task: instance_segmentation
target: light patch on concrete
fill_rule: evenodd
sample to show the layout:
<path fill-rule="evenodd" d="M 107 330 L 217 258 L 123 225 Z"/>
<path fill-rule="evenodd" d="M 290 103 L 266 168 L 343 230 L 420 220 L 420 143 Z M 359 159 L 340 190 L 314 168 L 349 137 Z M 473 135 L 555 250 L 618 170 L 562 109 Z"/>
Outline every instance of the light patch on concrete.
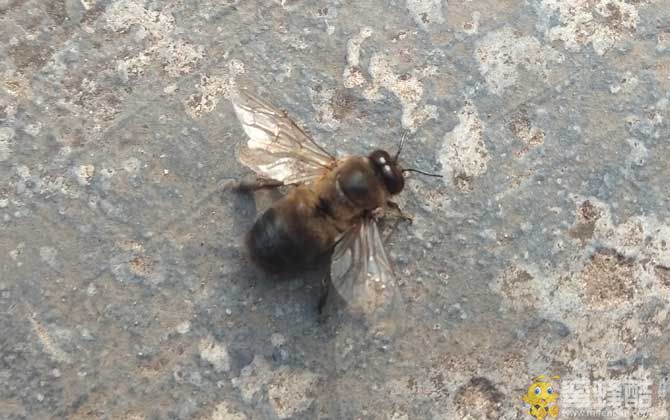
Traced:
<path fill-rule="evenodd" d="M 72 167 L 69 171 L 70 177 L 56 176 L 48 174 L 42 174 L 34 173 L 25 165 L 20 165 L 15 169 L 20 179 L 16 184 L 18 194 L 24 194 L 31 196 L 36 193 L 39 194 L 60 193 L 69 198 L 78 198 L 81 194 L 81 189 L 77 187 L 74 183 L 68 182 L 70 178 L 86 180 L 86 175 L 91 173 L 89 168 Z M 38 164 L 36 172 L 40 172 L 41 165 Z"/>
<path fill-rule="evenodd" d="M 34 137 L 36 137 L 41 131 L 42 126 L 41 123 L 37 122 L 35 123 L 29 124 L 24 127 L 23 130 L 24 131 L 28 134 Z"/>
<path fill-rule="evenodd" d="M 93 178 L 95 174 L 95 169 L 94 165 L 90 164 L 85 164 L 77 166 L 74 170 L 74 174 L 78 183 L 82 186 L 86 186 L 90 185 Z"/>
<path fill-rule="evenodd" d="M 630 151 L 627 156 L 626 160 L 629 166 L 635 166 L 640 167 L 645 165 L 649 154 L 649 152 L 645 145 L 640 141 L 636 139 L 627 139 L 626 141 L 630 147 Z"/>
<path fill-rule="evenodd" d="M 139 413 L 135 412 L 129 412 L 119 418 L 119 420 L 144 420 L 147 418 L 146 417 Z"/>
<path fill-rule="evenodd" d="M 13 249 L 8 252 L 9 257 L 16 263 L 17 267 L 22 267 L 23 263 L 20 259 L 21 255 L 22 255 L 25 248 L 25 243 L 21 242 L 21 243 L 17 244 L 16 248 Z"/>
<path fill-rule="evenodd" d="M 652 259 L 659 269 L 670 270 L 670 224 L 663 224 L 652 220 L 647 227 L 651 240 L 647 247 L 646 252 Z M 670 280 L 666 283 L 670 288 Z"/>
<path fill-rule="evenodd" d="M 148 66 L 151 61 L 151 55 L 142 55 L 118 61 L 116 64 L 116 68 L 117 72 L 121 75 L 124 80 L 127 80 L 131 78 L 136 78 L 140 76 L 144 73 L 144 68 Z"/>
<path fill-rule="evenodd" d="M 16 132 L 12 128 L 6 127 L 0 127 L 0 161 L 6 161 L 10 156 L 12 151 L 11 148 L 12 140 Z"/>
<path fill-rule="evenodd" d="M 594 310 L 611 310 L 633 302 L 635 288 L 633 275 L 634 269 L 632 261 L 615 252 L 605 249 L 593 254 L 581 274 L 581 280 L 584 286 L 584 302 L 587 308 Z"/>
<path fill-rule="evenodd" d="M 593 198 L 575 196 L 576 210 L 575 223 L 567 234 L 576 240 L 570 269 L 555 269 L 527 262 L 517 262 L 504 270 L 492 284 L 491 289 L 502 296 L 502 309 L 518 313 L 538 313 L 543 317 L 563 324 L 566 339 L 558 349 L 551 350 L 551 354 L 531 356 L 546 361 L 565 363 L 572 372 L 582 372 L 606 378 L 613 374 L 612 362 L 635 356 L 639 350 L 638 337 L 662 336 L 668 317 L 668 309 L 661 306 L 650 311 L 658 301 L 665 302 L 670 298 L 670 225 L 649 216 L 638 216 L 614 223 L 608 205 Z M 611 364 L 594 364 L 593 360 L 608 360 Z M 581 358 L 574 358 L 574 353 L 581 354 Z M 615 330 L 610 325 L 619 325 Z"/>
<path fill-rule="evenodd" d="M 368 28 L 364 28 L 357 34 L 347 41 L 346 60 L 347 64 L 343 73 L 343 83 L 345 87 L 352 88 L 360 86 L 366 83 L 360 64 L 361 47 L 363 42 L 372 35 L 372 29 Z"/>
<path fill-rule="evenodd" d="M 610 246 L 626 256 L 635 257 L 640 255 L 641 247 L 643 245 L 645 233 L 645 220 L 637 217 L 628 219 L 618 225 L 610 224 L 611 220 L 608 216 L 607 212 L 605 217 L 600 219 L 596 223 L 596 238 Z"/>
<path fill-rule="evenodd" d="M 657 40 L 656 51 L 661 52 L 669 51 L 670 49 L 670 32 L 662 32 L 657 35 Z"/>
<path fill-rule="evenodd" d="M 544 143 L 544 133 L 540 128 L 532 126 L 530 119 L 525 111 L 522 111 L 515 115 L 509 125 L 509 128 L 512 132 L 522 143 L 522 147 L 515 152 L 515 156 L 519 159 L 525 156 L 528 152 Z"/>
<path fill-rule="evenodd" d="M 526 371 L 527 367 L 515 357 L 508 358 L 493 370 L 485 368 L 477 351 L 469 355 L 445 355 L 439 363 L 429 368 L 424 368 L 410 375 L 392 379 L 386 383 L 386 392 L 393 401 L 429 402 L 433 408 L 430 412 L 439 414 L 431 418 L 453 418 L 473 420 L 499 418 L 501 405 L 510 384 L 514 383 L 519 371 Z M 480 344 L 471 343 L 475 346 Z"/>
<path fill-rule="evenodd" d="M 585 198 L 579 197 L 574 200 L 582 210 L 577 210 L 583 212 L 587 201 L 592 209 L 589 213 L 596 215 L 593 219 L 593 228 L 592 241 L 602 247 L 611 248 L 626 257 L 641 260 L 647 258 L 656 263 L 670 266 L 670 252 L 657 252 L 661 250 L 653 245 L 670 239 L 664 236 L 669 226 L 650 216 L 635 216 L 625 220 L 618 224 L 614 223 L 608 205 L 594 198 Z"/>
<path fill-rule="evenodd" d="M 282 366 L 274 373 L 272 381 L 268 386 L 268 399 L 276 415 L 281 419 L 286 419 L 306 410 L 310 407 L 317 395 L 318 376 L 311 372 L 302 369 L 292 370 L 285 366 Z"/>
<path fill-rule="evenodd" d="M 578 278 L 562 278 L 552 273 L 547 273 L 541 266 L 523 261 L 514 263 L 505 268 L 489 287 L 495 292 L 501 294 L 504 298 L 501 303 L 502 308 L 508 311 L 519 312 L 526 312 L 539 311 L 549 319 L 562 319 L 564 314 L 580 311 L 583 306 L 581 298 L 583 290 Z"/>
<path fill-rule="evenodd" d="M 472 35 L 479 33 L 479 27 L 481 15 L 478 11 L 473 12 L 470 20 L 463 23 L 462 30 L 465 34 Z"/>
<path fill-rule="evenodd" d="M 95 6 L 95 0 L 80 0 L 80 2 L 83 8 L 88 11 L 89 10 L 93 7 Z"/>
<path fill-rule="evenodd" d="M 228 71 L 220 75 L 202 75 L 198 87 L 200 92 L 190 96 L 185 103 L 186 110 L 192 118 L 199 118 L 204 114 L 212 112 L 216 107 L 222 98 L 229 98 L 231 91 L 235 85 L 235 77 L 246 72 L 243 62 L 236 60 L 231 60 L 228 65 Z"/>
<path fill-rule="evenodd" d="M 221 97 L 225 98 L 229 97 L 229 93 L 233 86 L 233 84 L 229 77 L 202 75 L 199 84 L 200 93 L 196 94 L 190 96 L 186 104 L 189 115 L 194 118 L 198 118 L 203 114 L 212 112 L 220 101 Z"/>
<path fill-rule="evenodd" d="M 442 10 L 442 0 L 407 0 L 407 7 L 416 23 L 423 28 L 427 28 L 430 24 L 440 24 L 446 22 Z M 444 7 L 448 6 L 446 0 L 444 2 Z"/>
<path fill-rule="evenodd" d="M 175 38 L 176 23 L 174 17 L 167 13 L 149 10 L 143 6 L 141 2 L 133 0 L 127 0 L 114 3 L 105 11 L 104 19 L 108 28 L 116 32 L 127 31 L 136 26 L 135 37 L 141 40 L 147 37 L 151 38 L 150 46 L 146 50 L 135 57 L 117 62 L 117 71 L 126 79 L 130 76 L 137 76 L 143 73 L 144 69 L 149 63 L 152 57 L 158 58 L 161 62 L 166 73 L 174 78 L 192 72 L 197 64 L 204 56 L 204 49 L 200 46 L 195 46 L 181 39 Z"/>
<path fill-rule="evenodd" d="M 71 359 L 68 353 L 62 350 L 58 344 L 53 339 L 46 328 L 38 318 L 36 314 L 32 313 L 29 318 L 34 332 L 38 338 L 45 352 L 51 356 L 56 361 L 60 363 L 71 363 Z"/>
<path fill-rule="evenodd" d="M 51 267 L 54 267 L 56 264 L 56 257 L 58 253 L 56 249 L 52 247 L 44 246 L 40 247 L 39 251 L 41 259 Z"/>
<path fill-rule="evenodd" d="M 204 49 L 200 46 L 195 46 L 190 43 L 180 39 L 170 41 L 163 45 L 157 48 L 157 53 L 163 63 L 163 67 L 167 74 L 174 77 L 191 73 L 196 68 L 197 64 L 204 56 Z"/>
<path fill-rule="evenodd" d="M 503 302 L 503 307 L 517 311 L 525 311 L 532 310 L 542 297 L 537 295 L 537 289 L 536 279 L 527 271 L 517 266 L 513 265 L 506 268 L 490 285 L 491 290 L 502 295 L 506 298 Z"/>
<path fill-rule="evenodd" d="M 137 413 L 130 413 L 121 418 L 123 419 L 121 420 L 146 420 L 146 418 L 144 415 Z"/>
<path fill-rule="evenodd" d="M 576 219 L 570 235 L 586 242 L 588 253 L 575 249 L 574 265 L 568 270 L 536 266 L 528 263 L 515 265 L 506 269 L 490 288 L 503 296 L 502 305 L 504 310 L 528 313 L 538 313 L 542 318 L 556 321 L 564 325 L 565 338 L 560 347 L 530 357 L 539 359 L 545 363 L 565 363 L 570 372 L 607 378 L 618 375 L 612 362 L 617 361 L 633 358 L 640 352 L 638 337 L 662 336 L 668 317 L 668 308 L 655 308 L 650 315 L 642 315 L 659 300 L 667 301 L 670 296 L 670 266 L 670 254 L 665 254 L 670 233 L 670 226 L 647 217 L 634 217 L 614 225 L 607 205 L 593 198 L 574 197 L 577 207 Z M 594 362 L 606 359 L 610 364 Z M 539 347 L 546 348 L 543 338 Z M 581 354 L 578 359 L 573 354 Z"/>
<path fill-rule="evenodd" d="M 284 366 L 274 370 L 263 356 L 256 355 L 250 364 L 241 369 L 240 376 L 231 380 L 232 385 L 240 391 L 243 399 L 247 403 L 264 400 L 267 392 L 267 399 L 275 415 L 282 419 L 289 418 L 308 409 L 313 402 L 317 395 L 318 376 L 312 372 L 304 369 L 294 369 Z"/>
<path fill-rule="evenodd" d="M 187 320 L 180 323 L 176 326 L 176 331 L 180 334 L 186 334 L 190 331 L 191 325 L 190 321 Z"/>
<path fill-rule="evenodd" d="M 269 364 L 262 355 L 256 355 L 250 364 L 242 368 L 239 377 L 232 379 L 231 384 L 241 392 L 242 397 L 245 402 L 249 402 L 253 401 L 267 383 L 271 380 L 272 374 L 271 368 Z"/>
<path fill-rule="evenodd" d="M 216 405 L 211 415 L 202 418 L 202 420 L 246 420 L 249 418 L 243 413 L 235 410 L 230 403 L 224 401 Z"/>
<path fill-rule="evenodd" d="M 286 10 L 287 11 L 292 11 L 300 7 L 300 2 L 295 0 L 273 0 L 274 3 L 282 7 L 282 9 Z"/>
<path fill-rule="evenodd" d="M 0 400 L 0 413 L 3 413 L 6 418 L 29 418 L 29 414 L 25 407 L 20 400 L 16 399 L 6 399 Z"/>
<path fill-rule="evenodd" d="M 4 118 L 6 126 L 12 125 L 16 122 L 17 108 L 17 103 L 14 101 L 8 103 L 4 102 L 2 98 L 0 98 L 0 112 L 4 112 Z"/>
<path fill-rule="evenodd" d="M 391 62 L 391 58 L 383 54 L 374 54 L 370 59 L 368 71 L 371 79 L 367 80 L 361 69 L 360 63 L 361 45 L 363 41 L 371 36 L 372 30 L 368 28 L 363 28 L 360 33 L 349 40 L 347 46 L 347 63 L 343 75 L 343 83 L 346 88 L 364 87 L 363 95 L 369 100 L 373 101 L 381 99 L 380 89 L 386 89 L 395 95 L 401 103 L 403 110 L 401 121 L 403 127 L 413 132 L 423 123 L 429 119 L 437 117 L 437 108 L 432 105 L 420 106 L 424 90 L 422 80 L 437 73 L 437 69 L 433 67 L 428 67 L 421 69 L 416 69 L 410 73 L 400 74 L 394 73 Z"/>
<path fill-rule="evenodd" d="M 231 360 L 227 348 L 223 343 L 217 341 L 212 337 L 210 336 L 201 340 L 198 346 L 201 358 L 212 365 L 217 372 L 226 372 L 230 370 L 230 366 Z"/>
<path fill-rule="evenodd" d="M 25 76 L 17 72 L 8 70 L 2 73 L 2 77 L 0 80 L 0 84 L 8 93 L 14 97 L 30 97 L 33 92 L 31 91 L 30 82 Z"/>
<path fill-rule="evenodd" d="M 600 311 L 595 317 L 590 311 L 579 316 L 575 314 L 566 314 L 562 319 L 573 328 L 568 340 L 564 340 L 561 346 L 540 357 L 547 357 L 556 362 L 563 363 L 569 367 L 569 371 L 578 374 L 592 374 L 596 377 L 609 378 L 611 374 L 606 363 L 594 363 L 594 361 L 611 361 L 631 355 L 636 349 L 630 343 L 631 337 L 630 332 L 609 327 L 609 323 L 620 325 L 616 319 L 611 319 L 606 312 Z M 541 339 L 539 348 L 544 348 L 544 340 Z M 581 357 L 573 357 L 577 353 Z"/>
<path fill-rule="evenodd" d="M 286 35 L 282 34 L 281 36 L 282 42 L 289 46 L 293 49 L 300 51 L 310 48 L 310 44 L 302 37 L 294 34 L 290 34 Z"/>
<path fill-rule="evenodd" d="M 335 111 L 333 105 L 334 96 L 336 91 L 332 88 L 322 88 L 318 90 L 313 89 L 310 91 L 312 99 L 313 107 L 317 113 L 317 119 L 327 130 L 336 130 L 340 125 L 340 121 L 335 118 Z"/>
<path fill-rule="evenodd" d="M 436 68 L 430 67 L 420 70 L 415 70 L 410 73 L 400 74 L 393 73 L 390 58 L 382 54 L 374 54 L 370 60 L 369 70 L 372 80 L 369 87 L 364 92 L 364 96 L 370 100 L 377 100 L 381 98 L 379 91 L 382 87 L 395 95 L 401 103 L 403 110 L 401 120 L 402 126 L 412 132 L 416 131 L 419 126 L 428 120 L 437 118 L 437 107 L 430 105 L 420 106 L 424 91 L 422 79 L 433 75 L 437 72 Z"/>
<path fill-rule="evenodd" d="M 444 136 L 443 143 L 439 156 L 443 168 L 442 172 L 447 180 L 452 180 L 460 191 L 468 191 L 472 189 L 471 182 L 473 178 L 486 172 L 490 157 L 484 141 L 484 126 L 475 107 L 467 101 L 458 115 L 459 121 L 458 125 Z"/>
<path fill-rule="evenodd" d="M 278 333 L 275 333 L 271 335 L 271 340 L 270 338 L 271 343 L 274 347 L 278 347 L 284 345 L 286 342 L 286 338 L 282 335 Z"/>
<path fill-rule="evenodd" d="M 122 168 L 127 172 L 131 174 L 137 173 L 140 169 L 142 164 L 140 160 L 134 157 L 130 157 L 122 162 Z"/>
<path fill-rule="evenodd" d="M 539 74 L 546 78 L 549 62 L 563 62 L 563 56 L 550 47 L 542 45 L 535 37 L 524 35 L 510 27 L 505 27 L 497 31 L 488 33 L 485 37 L 478 42 L 475 55 L 479 63 L 479 71 L 485 79 L 490 91 L 500 95 L 507 89 L 515 85 L 519 77 L 518 67 L 522 67 L 529 71 Z"/>
<path fill-rule="evenodd" d="M 631 265 L 633 283 L 633 295 L 628 303 L 634 307 L 639 307 L 644 303 L 656 298 L 665 299 L 670 299 L 670 224 L 658 220 L 652 216 L 635 216 L 625 220 L 618 224 L 613 223 L 609 206 L 595 198 L 575 197 L 575 201 L 578 207 L 578 215 L 573 230 L 585 226 L 590 233 L 581 238 L 599 249 L 611 249 L 622 258 Z M 609 277 L 610 273 L 605 271 L 603 275 Z"/>
<path fill-rule="evenodd" d="M 410 419 L 408 415 L 405 413 L 397 411 L 394 411 L 389 418 L 389 420 L 408 420 Z"/>
<path fill-rule="evenodd" d="M 610 92 L 613 94 L 617 94 L 621 93 L 630 94 L 635 90 L 639 83 L 639 79 L 630 72 L 626 72 L 626 74 L 622 76 L 618 82 L 610 86 Z"/>
<path fill-rule="evenodd" d="M 545 33 L 550 41 L 562 41 L 568 50 L 579 51 L 584 46 L 590 44 L 598 55 L 602 55 L 615 46 L 626 36 L 635 33 L 639 21 L 638 8 L 649 1 L 634 2 L 619 0 L 542 0 L 538 8 L 538 15 L 549 25 L 555 16 L 560 24 L 546 28 Z"/>
<path fill-rule="evenodd" d="M 646 137 L 657 139 L 661 138 L 662 134 L 662 127 L 664 120 L 664 116 L 668 114 L 667 109 L 667 99 L 663 98 L 657 102 L 654 106 L 646 110 L 640 115 L 629 115 L 625 120 L 629 132 L 637 134 L 640 133 Z"/>
<path fill-rule="evenodd" d="M 504 297 L 505 305 L 528 311 L 535 310 L 548 319 L 559 320 L 570 328 L 568 340 L 550 354 L 541 356 L 566 364 L 574 372 L 583 372 L 606 378 L 613 374 L 612 361 L 624 360 L 622 368 L 626 368 L 626 358 L 634 357 L 640 350 L 637 337 L 662 336 L 668 317 L 668 309 L 662 306 L 654 308 L 655 302 L 670 300 L 670 225 L 651 216 L 636 216 L 614 224 L 608 205 L 592 197 L 573 196 L 576 206 L 575 222 L 568 235 L 581 241 L 581 248 L 575 249 L 575 264 L 569 271 L 538 269 L 526 265 L 513 272 L 511 278 L 517 278 L 516 273 L 525 271 L 532 277 L 543 280 L 517 283 L 526 292 L 520 293 L 518 288 L 505 288 L 505 282 L 499 282 L 496 288 Z M 610 365 L 593 364 L 592 360 L 608 360 Z M 578 250 L 585 248 L 589 251 L 585 254 Z M 581 358 L 574 358 L 574 353 L 580 354 Z M 612 330 L 611 325 L 620 326 Z"/>
<path fill-rule="evenodd" d="M 109 167 L 103 167 L 101 171 L 100 170 L 100 175 L 105 179 L 109 179 L 113 178 L 116 173 L 116 169 Z"/>

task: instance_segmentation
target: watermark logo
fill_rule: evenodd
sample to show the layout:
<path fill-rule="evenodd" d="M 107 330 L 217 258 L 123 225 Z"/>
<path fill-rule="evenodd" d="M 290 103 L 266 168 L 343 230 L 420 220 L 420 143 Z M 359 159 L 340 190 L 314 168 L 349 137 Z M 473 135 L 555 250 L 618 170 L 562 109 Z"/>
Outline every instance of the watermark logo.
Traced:
<path fill-rule="evenodd" d="M 535 378 L 522 398 L 528 414 L 538 420 L 557 418 L 560 413 L 560 419 L 577 418 L 615 419 L 642 418 L 664 420 L 670 419 L 667 402 L 668 392 L 668 377 L 653 380 L 645 369 L 640 369 L 631 373 L 603 379 L 593 379 L 581 377 L 565 378 L 542 375 Z"/>
<path fill-rule="evenodd" d="M 559 407 L 558 402 L 559 394 L 557 385 L 559 376 L 548 377 L 545 375 L 540 375 L 534 379 L 522 399 L 528 406 L 528 413 L 536 419 L 541 420 L 548 416 L 557 417 L 559 413 Z"/>
<path fill-rule="evenodd" d="M 662 413 L 666 411 L 667 380 L 653 381 L 647 374 L 597 380 L 578 378 L 562 381 L 562 405 L 566 414 L 573 417 L 584 416 L 607 418 L 628 418 L 632 417 L 659 418 L 668 418 Z"/>

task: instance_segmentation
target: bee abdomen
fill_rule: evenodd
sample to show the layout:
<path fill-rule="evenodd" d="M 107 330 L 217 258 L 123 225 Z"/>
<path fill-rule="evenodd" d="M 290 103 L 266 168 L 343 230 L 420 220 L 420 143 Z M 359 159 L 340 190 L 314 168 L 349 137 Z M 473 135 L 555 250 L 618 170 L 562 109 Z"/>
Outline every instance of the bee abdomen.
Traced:
<path fill-rule="evenodd" d="M 247 246 L 254 261 L 267 271 L 287 271 L 298 270 L 317 266 L 325 256 L 323 246 L 305 230 L 304 226 L 291 226 L 288 220 L 272 206 L 256 221 L 247 238 Z"/>

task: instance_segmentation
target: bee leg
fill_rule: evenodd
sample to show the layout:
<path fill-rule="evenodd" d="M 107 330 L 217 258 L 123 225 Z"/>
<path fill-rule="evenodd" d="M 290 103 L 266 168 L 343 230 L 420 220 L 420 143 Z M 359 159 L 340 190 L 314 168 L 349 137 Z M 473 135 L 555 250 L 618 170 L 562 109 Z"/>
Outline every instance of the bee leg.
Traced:
<path fill-rule="evenodd" d="M 402 220 L 400 219 L 398 219 L 393 225 L 390 230 L 390 231 L 383 239 L 383 243 L 386 244 L 389 240 L 390 238 L 396 230 L 398 226 Z"/>
<path fill-rule="evenodd" d="M 411 224 L 413 223 L 413 217 L 402 210 L 397 203 L 389 200 L 386 206 L 383 210 L 384 216 L 394 217 L 396 220 L 391 228 L 389 233 L 383 238 L 383 242 L 387 243 L 390 238 L 397 229 L 400 222 L 405 221 Z"/>
<path fill-rule="evenodd" d="M 233 186 L 232 190 L 239 192 L 251 192 L 256 191 L 262 189 L 270 189 L 280 187 L 285 183 L 271 179 L 258 177 L 254 180 L 243 180 Z"/>
<path fill-rule="evenodd" d="M 387 203 L 387 207 L 391 210 L 390 214 L 392 214 L 396 217 L 400 219 L 409 222 L 411 225 L 413 222 L 413 217 L 409 214 L 405 212 L 400 208 L 398 204 L 392 201 L 388 200 Z"/>
<path fill-rule="evenodd" d="M 325 306 L 330 288 L 331 282 L 331 276 L 329 270 L 323 277 L 321 281 L 321 292 L 317 307 L 318 313 L 322 314 L 324 306 Z"/>

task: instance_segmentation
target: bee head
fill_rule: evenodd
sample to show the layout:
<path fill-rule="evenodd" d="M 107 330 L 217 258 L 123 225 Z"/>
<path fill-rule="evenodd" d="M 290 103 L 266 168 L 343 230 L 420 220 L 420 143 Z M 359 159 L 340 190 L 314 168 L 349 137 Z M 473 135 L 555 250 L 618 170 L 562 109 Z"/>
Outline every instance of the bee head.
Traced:
<path fill-rule="evenodd" d="M 370 160 L 378 175 L 381 176 L 388 191 L 393 195 L 400 193 L 404 187 L 404 178 L 402 170 L 397 163 L 397 159 L 391 158 L 387 152 L 383 150 L 374 150 L 368 157 Z"/>
<path fill-rule="evenodd" d="M 405 181 L 404 172 L 416 172 L 427 176 L 436 177 L 443 177 L 439 174 L 435 174 L 412 168 L 401 168 L 398 161 L 407 135 L 402 136 L 397 152 L 393 158 L 384 150 L 375 150 L 368 156 L 375 170 L 382 178 L 388 191 L 393 195 L 400 193 L 404 187 Z"/>

